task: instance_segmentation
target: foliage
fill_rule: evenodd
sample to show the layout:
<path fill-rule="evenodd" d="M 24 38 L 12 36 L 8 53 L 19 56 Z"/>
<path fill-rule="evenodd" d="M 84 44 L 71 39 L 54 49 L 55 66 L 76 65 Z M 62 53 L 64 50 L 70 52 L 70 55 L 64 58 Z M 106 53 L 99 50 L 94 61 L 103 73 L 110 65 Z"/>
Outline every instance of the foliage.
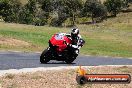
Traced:
<path fill-rule="evenodd" d="M 72 24 L 70 24 L 74 26 L 75 25 L 76 17 L 79 17 L 81 11 L 83 7 L 83 0 L 64 0 L 65 6 L 67 7 L 69 16 L 71 17 Z"/>
<path fill-rule="evenodd" d="M 107 11 L 104 5 L 99 2 L 97 1 L 99 0 L 87 0 L 84 6 L 83 13 L 84 14 L 91 17 L 92 18 L 92 22 L 98 21 L 93 19 L 95 18 L 99 18 L 99 21 L 101 21 L 106 17 L 107 13 Z"/>
<path fill-rule="evenodd" d="M 4 21 L 9 22 L 13 22 L 17 23 L 19 19 L 18 14 L 19 16 L 19 10 L 21 6 L 21 3 L 17 0 L 2 0 L 0 3 L 1 4 L 0 11 L 0 15 L 2 15 L 2 16 L 4 20 Z"/>
<path fill-rule="evenodd" d="M 53 26 L 62 26 L 63 23 L 67 21 L 65 20 L 69 20 L 70 25 L 74 26 L 79 23 L 78 22 L 77 19 L 79 19 L 83 17 L 87 17 L 86 18 L 90 17 L 92 18 L 92 22 L 100 22 L 107 18 L 107 12 L 109 12 L 112 16 L 116 16 L 119 12 L 121 9 L 128 8 L 131 1 L 132 0 L 106 0 L 103 4 L 97 0 L 28 0 L 28 2 L 24 4 L 20 1 L 22 0 L 0 0 L 0 17 L 6 22 L 20 23 L 27 24 L 32 24 L 38 26 L 42 26 L 47 24 Z"/>
<path fill-rule="evenodd" d="M 54 6 L 52 19 L 50 25 L 55 26 L 62 26 L 62 24 L 69 16 L 69 12 L 67 7 L 64 1 L 65 0 L 56 0 L 58 1 L 53 1 L 52 4 L 53 8 Z"/>
<path fill-rule="evenodd" d="M 122 8 L 128 8 L 129 7 L 128 3 L 129 5 L 129 0 L 122 0 Z"/>
<path fill-rule="evenodd" d="M 47 20 L 45 19 L 35 18 L 34 21 L 33 25 L 34 24 L 36 26 L 42 26 L 46 24 L 47 22 Z"/>
<path fill-rule="evenodd" d="M 104 2 L 105 6 L 106 6 L 109 13 L 111 13 L 112 16 L 116 17 L 116 16 L 119 12 L 121 10 L 122 4 L 122 0 L 106 0 L 106 2 Z"/>
<path fill-rule="evenodd" d="M 39 0 L 39 3 L 42 3 L 42 9 L 46 12 L 51 12 L 53 9 L 52 4 L 53 0 Z"/>
<path fill-rule="evenodd" d="M 26 5 L 25 4 L 23 8 L 22 6 L 22 8 L 19 15 L 19 19 L 20 23 L 31 24 L 33 23 L 33 19 L 35 18 L 36 12 L 36 8 L 37 10 L 36 5 L 36 1 L 34 0 L 29 0 L 29 1 Z"/>
<path fill-rule="evenodd" d="M 78 17 L 81 7 L 82 9 L 82 2 L 83 4 L 82 0 L 46 0 L 42 1 L 44 0 L 40 0 L 38 1 L 42 3 L 42 7 L 43 11 L 45 11 L 48 15 L 48 17 L 51 13 L 54 14 L 54 15 L 53 15 L 52 14 L 52 19 L 50 24 L 53 26 L 62 26 L 62 24 L 66 19 L 70 17 L 71 19 L 72 25 L 75 25 L 75 20 L 77 15 Z M 58 16 L 53 17 L 55 15 L 56 15 Z"/>

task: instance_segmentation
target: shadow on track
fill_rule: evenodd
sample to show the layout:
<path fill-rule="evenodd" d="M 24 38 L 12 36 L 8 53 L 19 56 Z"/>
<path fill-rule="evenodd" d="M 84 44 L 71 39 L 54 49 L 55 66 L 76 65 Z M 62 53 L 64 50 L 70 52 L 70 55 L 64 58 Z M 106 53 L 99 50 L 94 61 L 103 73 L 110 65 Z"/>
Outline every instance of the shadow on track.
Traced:
<path fill-rule="evenodd" d="M 63 64 L 68 65 L 73 65 L 77 63 L 66 64 L 68 63 L 62 62 L 49 62 L 47 63 L 39 63 L 42 64 L 61 64 L 65 65 Z"/>

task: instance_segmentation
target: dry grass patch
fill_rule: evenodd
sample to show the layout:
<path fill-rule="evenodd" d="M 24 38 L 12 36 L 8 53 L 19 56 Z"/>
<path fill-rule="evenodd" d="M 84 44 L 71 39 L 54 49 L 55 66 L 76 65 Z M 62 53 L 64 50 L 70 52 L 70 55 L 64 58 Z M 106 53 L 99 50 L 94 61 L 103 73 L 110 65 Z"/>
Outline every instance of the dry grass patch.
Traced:
<path fill-rule="evenodd" d="M 27 42 L 20 40 L 12 38 L 10 38 L 0 37 L 0 45 L 14 46 L 29 46 L 31 45 Z"/>
<path fill-rule="evenodd" d="M 76 69 L 68 70 L 65 69 L 56 71 L 55 70 L 51 71 L 41 71 L 33 73 L 28 73 L 24 74 L 24 73 L 16 75 L 10 78 L 9 74 L 7 78 L 7 75 L 2 77 L 0 77 L 0 79 L 2 82 L 1 84 L 2 88 L 10 88 L 8 87 L 13 88 L 132 88 L 132 83 L 128 84 L 87 84 L 82 86 L 77 84 L 76 79 L 75 81 L 76 73 L 77 70 Z M 132 75 L 132 66 L 129 67 L 125 66 L 127 67 L 122 66 L 124 67 L 114 67 L 108 66 L 102 67 L 104 66 L 99 67 L 98 66 L 94 67 L 89 67 L 84 69 L 87 69 L 87 73 L 89 74 L 93 73 L 91 74 L 106 74 L 104 73 L 109 74 L 119 74 L 123 73 Z M 122 69 L 129 70 L 127 71 L 123 71 L 122 73 Z M 121 70 L 116 70 L 119 69 Z"/>
<path fill-rule="evenodd" d="M 6 74 L 5 78 L 8 79 L 13 79 L 15 76 L 16 75 L 10 74 Z"/>
<path fill-rule="evenodd" d="M 130 68 L 126 66 L 121 66 L 123 67 L 116 68 L 116 70 L 120 71 L 120 72 L 132 74 L 132 68 Z"/>

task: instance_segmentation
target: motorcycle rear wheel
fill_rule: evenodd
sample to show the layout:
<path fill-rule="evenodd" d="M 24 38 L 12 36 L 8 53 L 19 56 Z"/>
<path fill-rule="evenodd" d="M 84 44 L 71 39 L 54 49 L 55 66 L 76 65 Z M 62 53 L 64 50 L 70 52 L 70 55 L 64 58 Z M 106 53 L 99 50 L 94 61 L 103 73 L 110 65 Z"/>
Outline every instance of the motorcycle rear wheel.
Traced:
<path fill-rule="evenodd" d="M 40 57 L 40 62 L 42 63 L 46 63 L 50 61 L 48 49 L 45 49 L 42 53 Z"/>

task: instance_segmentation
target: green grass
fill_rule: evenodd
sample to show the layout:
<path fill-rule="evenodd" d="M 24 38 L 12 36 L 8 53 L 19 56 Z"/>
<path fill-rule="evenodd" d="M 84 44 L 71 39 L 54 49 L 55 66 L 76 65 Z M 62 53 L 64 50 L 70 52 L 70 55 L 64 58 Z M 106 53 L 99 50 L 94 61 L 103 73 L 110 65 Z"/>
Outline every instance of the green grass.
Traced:
<path fill-rule="evenodd" d="M 58 32 L 62 30 L 59 30 L 59 28 L 49 27 L 38 27 L 32 26 L 28 25 L 30 26 L 25 25 L 27 26 L 24 25 L 10 24 L 1 23 L 0 34 L 1 37 L 7 37 L 7 38 L 9 37 L 21 40 L 23 40 L 32 44 L 34 46 L 24 49 L 25 48 L 21 48 L 21 50 L 31 51 L 34 50 L 34 48 L 36 48 L 41 47 L 42 49 L 47 47 L 48 45 L 48 41 L 53 34 Z M 10 49 L 8 48 L 12 49 L 15 48 L 13 49 L 19 50 L 19 47 L 14 47 L 10 46 L 0 45 L 0 48 L 3 49 Z M 39 49 L 35 49 L 36 50 L 40 51 L 39 50 Z M 9 26 L 9 27 L 7 26 L 8 24 Z M 63 29 L 62 31 L 64 31 Z"/>
<path fill-rule="evenodd" d="M 123 13 L 125 14 L 120 14 L 115 18 L 110 18 L 102 23 L 95 24 L 89 25 L 78 25 L 78 27 L 80 30 L 82 37 L 85 39 L 86 43 L 82 49 L 81 50 L 81 54 L 98 55 L 118 56 L 123 57 L 132 57 L 132 13 Z M 41 51 L 48 46 L 48 41 L 53 34 L 59 32 L 69 32 L 71 28 L 59 28 L 44 26 L 39 27 L 30 25 L 17 24 L 5 23 L 1 22 L 0 25 L 0 37 L 9 37 L 21 40 L 23 40 L 32 44 L 30 47 L 19 47 L 4 45 L 0 45 L 0 49 L 11 50 L 32 51 Z"/>
<path fill-rule="evenodd" d="M 132 55 L 132 34 L 129 33 L 132 33 L 130 29 L 130 31 L 128 30 L 117 30 L 119 31 L 115 30 L 99 29 L 100 30 L 91 31 L 93 32 L 88 31 L 89 34 L 86 36 L 83 37 L 87 40 L 86 44 L 88 45 L 83 47 L 85 48 L 81 51 L 86 54 L 89 52 L 89 54 L 96 55 L 103 55 L 118 56 L 124 56 L 131 57 Z M 84 52 L 88 51 L 87 52 L 87 53 Z"/>

